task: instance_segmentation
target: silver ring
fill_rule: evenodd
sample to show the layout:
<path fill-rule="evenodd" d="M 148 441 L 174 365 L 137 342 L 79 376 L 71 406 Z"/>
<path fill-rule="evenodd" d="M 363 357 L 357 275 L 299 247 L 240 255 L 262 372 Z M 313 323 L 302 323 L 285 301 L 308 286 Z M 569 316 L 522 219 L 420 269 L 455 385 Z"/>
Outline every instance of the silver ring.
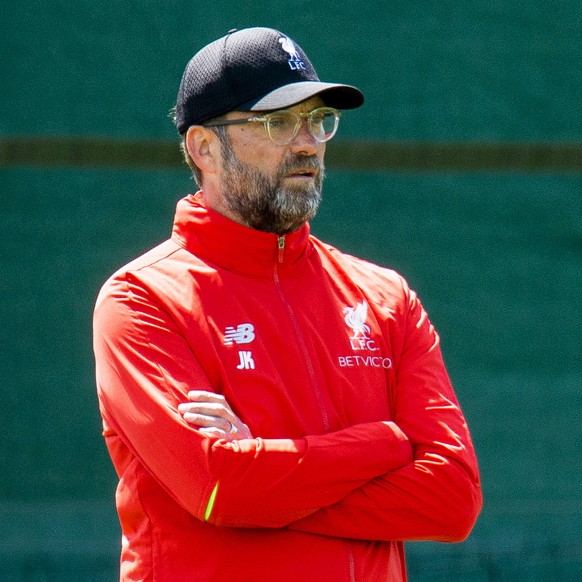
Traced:
<path fill-rule="evenodd" d="M 231 427 L 229 431 L 230 434 L 235 434 L 239 431 L 238 430 L 235 425 L 234 426 L 232 422 L 230 422 L 230 425 Z"/>

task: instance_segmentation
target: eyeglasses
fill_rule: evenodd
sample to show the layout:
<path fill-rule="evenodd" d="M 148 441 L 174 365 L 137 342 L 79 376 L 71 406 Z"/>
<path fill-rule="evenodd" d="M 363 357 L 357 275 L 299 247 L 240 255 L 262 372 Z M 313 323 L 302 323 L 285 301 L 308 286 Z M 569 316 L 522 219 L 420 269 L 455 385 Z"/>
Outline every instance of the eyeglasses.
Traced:
<path fill-rule="evenodd" d="M 319 107 L 308 113 L 296 113 L 289 110 L 275 111 L 259 117 L 211 122 L 203 124 L 204 127 L 211 127 L 243 124 L 257 122 L 263 123 L 265 129 L 270 139 L 277 145 L 285 145 L 291 143 L 298 133 L 303 119 L 307 120 L 308 128 L 312 136 L 320 143 L 330 140 L 336 133 L 339 123 L 341 112 L 335 108 L 327 107 Z"/>

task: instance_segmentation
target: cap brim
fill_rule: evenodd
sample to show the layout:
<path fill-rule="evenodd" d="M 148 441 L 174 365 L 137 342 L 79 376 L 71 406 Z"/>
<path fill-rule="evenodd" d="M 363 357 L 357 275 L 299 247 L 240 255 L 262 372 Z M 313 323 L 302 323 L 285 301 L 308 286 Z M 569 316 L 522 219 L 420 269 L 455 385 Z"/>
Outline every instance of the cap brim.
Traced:
<path fill-rule="evenodd" d="M 302 81 L 280 87 L 256 100 L 247 102 L 236 108 L 242 111 L 266 111 L 280 109 L 292 106 L 317 95 L 321 96 L 326 105 L 340 109 L 354 109 L 361 106 L 364 101 L 363 93 L 355 87 L 348 85 L 321 82 L 317 81 Z"/>

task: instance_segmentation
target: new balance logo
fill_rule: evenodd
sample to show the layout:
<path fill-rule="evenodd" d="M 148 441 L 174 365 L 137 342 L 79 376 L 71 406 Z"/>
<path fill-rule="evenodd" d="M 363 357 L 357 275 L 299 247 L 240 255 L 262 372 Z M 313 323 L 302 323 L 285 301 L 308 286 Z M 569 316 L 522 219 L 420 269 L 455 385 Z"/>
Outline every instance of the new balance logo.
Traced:
<path fill-rule="evenodd" d="M 243 324 L 239 324 L 236 328 L 231 326 L 226 327 L 224 338 L 224 345 L 233 345 L 233 343 L 240 344 L 246 344 L 251 342 L 255 339 L 254 326 L 248 322 Z"/>

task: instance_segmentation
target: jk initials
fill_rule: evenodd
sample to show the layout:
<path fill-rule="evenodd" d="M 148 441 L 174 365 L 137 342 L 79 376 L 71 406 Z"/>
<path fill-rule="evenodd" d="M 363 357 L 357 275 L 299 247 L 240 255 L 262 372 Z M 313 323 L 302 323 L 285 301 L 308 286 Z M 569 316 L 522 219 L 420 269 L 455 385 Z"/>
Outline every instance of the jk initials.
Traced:
<path fill-rule="evenodd" d="M 252 357 L 252 351 L 238 351 L 240 360 L 239 365 L 237 365 L 237 369 L 255 369 L 255 365 L 254 361 Z"/>

